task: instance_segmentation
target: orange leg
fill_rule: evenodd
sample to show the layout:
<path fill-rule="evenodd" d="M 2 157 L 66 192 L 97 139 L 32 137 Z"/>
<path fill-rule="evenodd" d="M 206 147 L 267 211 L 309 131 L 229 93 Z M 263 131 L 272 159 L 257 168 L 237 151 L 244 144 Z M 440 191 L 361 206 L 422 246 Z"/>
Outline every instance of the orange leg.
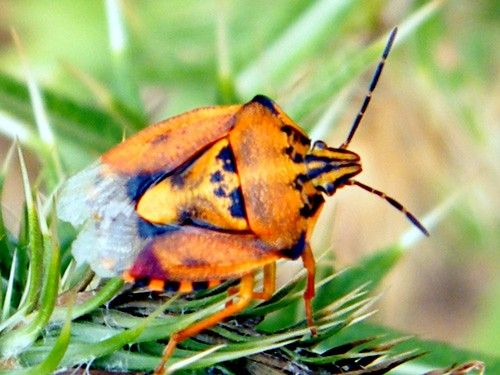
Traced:
<path fill-rule="evenodd" d="M 262 292 L 253 292 L 253 298 L 256 299 L 266 300 L 272 297 L 276 289 L 276 262 L 271 262 L 273 263 L 266 264 L 264 267 L 263 284 L 263 288 Z"/>
<path fill-rule="evenodd" d="M 173 353 L 178 343 L 196 335 L 202 331 L 217 324 L 226 318 L 234 315 L 243 310 L 251 302 L 253 298 L 254 277 L 252 273 L 244 275 L 241 279 L 239 293 L 239 299 L 234 303 L 226 307 L 222 310 L 172 335 L 165 349 L 160 363 L 153 374 L 159 375 L 164 373 L 164 366 Z"/>
<path fill-rule="evenodd" d="M 306 288 L 304 293 L 304 297 L 306 317 L 307 323 L 312 335 L 316 335 L 317 333 L 312 314 L 312 306 L 311 302 L 315 294 L 315 262 L 311 247 L 307 244 L 305 249 L 302 255 L 302 260 L 305 267 L 307 271 L 307 283 Z"/>
<path fill-rule="evenodd" d="M 253 292 L 253 299 L 267 300 L 272 297 L 276 289 L 276 262 L 271 262 L 273 263 L 266 264 L 263 269 L 264 276 L 263 283 L 263 290 L 260 292 Z M 232 287 L 228 289 L 228 296 L 234 295 L 238 293 L 238 287 Z M 226 307 L 230 306 L 234 301 L 230 300 L 226 303 Z"/>

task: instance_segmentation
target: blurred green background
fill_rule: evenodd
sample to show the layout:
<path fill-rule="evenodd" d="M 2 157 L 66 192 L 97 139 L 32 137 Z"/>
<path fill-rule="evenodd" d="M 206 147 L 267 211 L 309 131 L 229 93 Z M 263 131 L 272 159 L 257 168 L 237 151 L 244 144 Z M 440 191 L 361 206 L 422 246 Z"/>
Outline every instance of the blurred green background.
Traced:
<path fill-rule="evenodd" d="M 498 187 L 500 180 L 500 77 L 500 7 L 495 0 L 415 1 L 202 1 L 122 1 L 126 32 L 124 49 L 111 48 L 106 6 L 113 7 L 113 1 L 0 1 L 0 161 L 14 136 L 12 118 L 30 132 L 36 132 L 31 111 L 23 105 L 11 76 L 22 83 L 26 77 L 10 31 L 15 29 L 35 79 L 43 88 L 50 121 L 54 126 L 63 165 L 74 173 L 121 139 L 122 133 L 129 134 L 148 124 L 192 108 L 226 102 L 245 102 L 259 92 L 274 98 L 298 123 L 335 146 L 341 144 L 364 96 L 372 69 L 359 76 L 354 62 L 373 40 L 384 40 L 391 28 L 426 4 L 433 14 L 408 35 L 399 35 L 402 43 L 392 52 L 370 108 L 351 146 L 364 160 L 364 174 L 358 179 L 397 198 L 419 217 L 455 196 L 454 206 L 440 224 L 431 229 L 431 237 L 415 246 L 386 281 L 377 321 L 421 337 L 446 341 L 460 347 L 500 355 L 500 251 L 500 206 Z M 358 189 L 343 189 L 330 200 L 324 214 L 335 219 L 324 221 L 318 245 L 328 239 L 339 265 L 353 264 L 361 255 L 395 241 L 410 226 L 403 217 L 385 203 Z M 20 215 L 20 178 L 12 167 L 2 204 L 13 227 Z M 36 151 L 38 147 L 21 136 L 21 140 L 31 151 L 29 165 L 34 182 L 45 161 Z"/>

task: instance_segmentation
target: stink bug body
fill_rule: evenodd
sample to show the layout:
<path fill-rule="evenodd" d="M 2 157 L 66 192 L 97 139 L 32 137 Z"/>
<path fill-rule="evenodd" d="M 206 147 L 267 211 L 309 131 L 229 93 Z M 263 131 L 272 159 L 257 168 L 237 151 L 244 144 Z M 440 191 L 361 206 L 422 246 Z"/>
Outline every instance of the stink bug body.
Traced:
<path fill-rule="evenodd" d="M 125 280 L 149 287 L 154 290 L 170 290 L 184 292 L 215 286 L 222 280 L 240 279 L 238 292 L 226 307 L 212 316 L 172 335 L 157 372 L 161 372 L 177 343 L 244 309 L 253 299 L 269 299 L 275 288 L 275 264 L 279 258 L 302 259 L 308 274 L 308 281 L 304 295 L 307 322 L 314 333 L 311 303 L 314 293 L 315 264 L 309 240 L 326 195 L 333 195 L 337 189 L 347 185 L 355 185 L 378 195 L 403 212 L 423 233 L 428 233 L 414 216 L 392 198 L 353 179 L 361 170 L 360 157 L 347 148 L 360 122 L 395 37 L 396 29 L 391 35 L 372 81 L 369 92 L 345 142 L 337 149 L 318 141 L 313 144 L 304 131 L 267 97 L 259 95 L 246 104 L 196 109 L 147 128 L 104 154 L 97 163 L 68 180 L 60 195 L 58 212 L 61 218 L 83 228 L 72 246 L 76 261 L 88 263 L 97 274 L 106 277 L 122 274 Z M 254 271 L 264 269 L 264 286 L 261 292 L 254 291 Z"/>

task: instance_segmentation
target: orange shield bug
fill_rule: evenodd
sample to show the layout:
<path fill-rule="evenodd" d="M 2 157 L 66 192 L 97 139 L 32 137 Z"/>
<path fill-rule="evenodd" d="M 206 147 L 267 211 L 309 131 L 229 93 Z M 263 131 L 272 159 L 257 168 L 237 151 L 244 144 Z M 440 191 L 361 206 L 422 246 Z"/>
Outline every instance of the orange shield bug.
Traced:
<path fill-rule="evenodd" d="M 121 274 L 125 280 L 154 290 L 186 292 L 213 287 L 222 280 L 239 279 L 239 289 L 224 309 L 172 335 L 157 370 L 159 374 L 179 342 L 243 310 L 253 299 L 268 299 L 274 293 L 276 261 L 281 258 L 302 259 L 308 275 L 304 296 L 307 324 L 315 333 L 311 303 L 314 293 L 315 262 L 309 243 L 311 234 L 325 199 L 343 186 L 354 185 L 379 196 L 404 213 L 411 222 L 427 235 L 427 231 L 413 215 L 394 199 L 354 179 L 362 170 L 359 155 L 347 149 L 367 108 L 396 35 L 396 28 L 390 36 L 361 108 L 344 143 L 338 148 L 329 147 L 322 141 L 311 142 L 306 133 L 269 98 L 259 95 L 246 104 L 201 108 L 171 118 L 145 129 L 107 152 L 93 165 L 69 179 L 61 191 L 58 208 L 60 218 L 82 228 L 71 249 L 77 262 L 87 262 L 99 276 L 109 277 Z M 254 291 L 254 272 L 260 268 L 264 271 L 263 291 Z"/>

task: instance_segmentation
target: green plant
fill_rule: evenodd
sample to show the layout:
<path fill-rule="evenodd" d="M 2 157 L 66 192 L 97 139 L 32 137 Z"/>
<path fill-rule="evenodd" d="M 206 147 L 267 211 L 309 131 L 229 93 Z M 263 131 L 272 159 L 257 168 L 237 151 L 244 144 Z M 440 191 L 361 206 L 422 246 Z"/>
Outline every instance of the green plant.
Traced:
<path fill-rule="evenodd" d="M 133 13 L 139 6 L 111 1 L 106 2 L 111 44 L 111 56 L 97 48 L 97 62 L 108 62 L 108 69 L 95 70 L 91 75 L 81 68 L 69 64 L 63 65 L 80 87 L 67 96 L 64 82 L 51 89 L 40 89 L 31 68 L 24 69 L 27 84 L 6 73 L 0 73 L 0 132 L 15 140 L 38 158 L 42 167 L 34 188 L 30 184 L 21 151 L 19 156 L 25 194 L 23 215 L 18 235 L 7 229 L 0 211 L 0 272 L 1 276 L 0 369 L 9 373 L 51 373 L 57 369 L 84 364 L 98 368 L 134 371 L 150 370 L 156 365 L 164 344 L 157 342 L 186 324 L 209 314 L 224 302 L 224 289 L 220 288 L 188 298 L 161 298 L 126 290 L 119 279 L 97 280 L 88 268 L 72 263 L 69 248 L 75 232 L 57 221 L 53 203 L 56 189 L 67 174 L 75 172 L 128 134 L 135 132 L 154 118 L 166 117 L 167 113 L 150 115 L 143 104 L 139 89 L 143 81 L 160 82 L 170 88 L 169 114 L 211 103 L 241 102 L 259 92 L 270 94 L 301 124 L 318 124 L 309 128 L 312 134 L 324 136 L 343 111 L 347 111 L 345 90 L 378 59 L 386 37 L 376 24 L 383 5 L 379 2 L 367 4 L 353 0 L 287 3 L 287 17 L 279 11 L 283 3 L 273 6 L 267 2 L 232 5 L 221 2 L 208 5 L 188 4 L 144 6 L 142 17 L 171 11 L 166 28 L 181 47 L 176 53 L 157 49 L 161 33 L 143 29 Z M 177 354 L 171 369 L 198 370 L 211 366 L 220 373 L 237 373 L 242 366 L 257 373 L 287 365 L 294 366 L 291 371 L 335 371 L 342 367 L 383 372 L 414 358 L 404 371 L 417 373 L 479 358 L 494 373 L 500 366 L 498 359 L 408 337 L 366 320 L 375 311 L 377 286 L 420 237 L 411 230 L 393 244 L 364 257 L 352 267 L 333 271 L 327 245 L 322 250 L 315 311 L 321 335 L 312 339 L 304 325 L 301 298 L 304 274 L 288 280 L 270 301 L 252 307 L 239 316 L 190 341 Z M 414 9 L 401 23 L 396 46 L 411 42 L 417 51 L 424 35 L 432 34 L 444 2 L 432 1 Z M 379 38 L 362 50 L 357 42 L 338 50 L 330 47 L 361 27 L 373 30 Z M 429 226 L 436 224 L 449 209 L 453 199 L 447 199 L 426 218 Z M 262 52 L 243 37 L 240 29 L 262 30 Z M 235 13 L 234 31 L 230 33 L 224 15 L 204 18 L 216 5 L 222 14 Z M 464 107 L 465 123 L 475 137 L 481 138 L 481 129 Z M 17 148 L 13 146 L 7 154 L 0 176 L 1 193 L 11 160 Z M 79 3 L 73 11 L 88 12 L 99 20 L 100 10 Z M 257 17 L 245 20 L 247 14 L 259 15 L 266 12 L 271 24 L 260 25 Z M 451 82 L 430 69 L 426 72 L 445 86 Z M 217 48 L 212 47 L 212 34 L 205 31 L 217 29 Z M 149 72 L 147 57 L 157 59 Z M 30 58 L 21 52 L 21 59 L 27 67 Z M 186 60 L 195 61 L 188 70 L 184 67 Z M 469 362 L 470 369 L 482 367 L 476 362 Z M 96 29 L 96 21 L 89 21 L 88 27 Z M 87 103 L 88 95 L 94 102 L 94 106 Z M 120 34 L 129 36 L 120 43 Z M 81 95 L 82 87 L 91 94 Z"/>

